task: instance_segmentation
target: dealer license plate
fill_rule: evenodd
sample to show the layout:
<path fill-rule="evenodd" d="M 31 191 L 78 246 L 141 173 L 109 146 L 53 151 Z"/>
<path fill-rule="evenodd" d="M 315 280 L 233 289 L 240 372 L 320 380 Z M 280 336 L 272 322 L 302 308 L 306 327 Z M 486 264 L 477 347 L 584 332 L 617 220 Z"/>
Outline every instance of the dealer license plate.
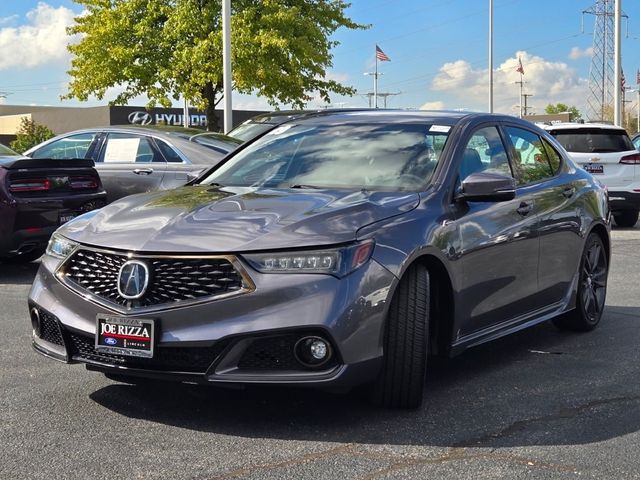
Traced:
<path fill-rule="evenodd" d="M 101 314 L 97 314 L 97 330 L 95 342 L 95 351 L 126 356 L 152 358 L 154 353 L 155 333 L 155 320 L 120 317 Z"/>
<path fill-rule="evenodd" d="M 604 165 L 600 164 L 599 164 L 588 163 L 583 165 L 583 169 L 589 173 L 592 174 L 604 174 Z"/>

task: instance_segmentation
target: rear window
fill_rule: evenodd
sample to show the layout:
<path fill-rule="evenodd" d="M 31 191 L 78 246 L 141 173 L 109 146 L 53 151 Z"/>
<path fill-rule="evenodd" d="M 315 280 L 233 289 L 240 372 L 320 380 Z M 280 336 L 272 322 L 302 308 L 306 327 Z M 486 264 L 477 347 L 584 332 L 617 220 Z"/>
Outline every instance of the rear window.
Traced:
<path fill-rule="evenodd" d="M 579 128 L 581 129 L 567 129 L 552 131 L 550 132 L 563 146 L 568 152 L 583 153 L 594 153 L 623 152 L 635 149 L 625 130 Z"/>

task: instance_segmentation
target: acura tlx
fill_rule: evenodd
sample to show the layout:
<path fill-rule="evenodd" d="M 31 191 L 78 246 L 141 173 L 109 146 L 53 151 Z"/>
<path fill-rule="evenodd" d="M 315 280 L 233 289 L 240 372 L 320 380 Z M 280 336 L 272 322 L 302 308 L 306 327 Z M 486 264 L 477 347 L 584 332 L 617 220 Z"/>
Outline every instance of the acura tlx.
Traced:
<path fill-rule="evenodd" d="M 28 298 L 35 350 L 46 356 L 69 363 L 79 362 L 116 380 L 133 381 L 142 377 L 208 384 L 270 384 L 339 387 L 365 386 L 376 404 L 414 409 L 422 402 L 428 356 L 450 355 L 546 320 L 563 329 L 588 331 L 596 327 L 602 317 L 608 273 L 610 216 L 605 189 L 589 174 L 575 165 L 555 138 L 532 124 L 509 116 L 452 112 L 363 111 L 319 112 L 290 120 L 243 145 L 193 185 L 174 190 L 130 196 L 68 222 L 53 235 Z"/>

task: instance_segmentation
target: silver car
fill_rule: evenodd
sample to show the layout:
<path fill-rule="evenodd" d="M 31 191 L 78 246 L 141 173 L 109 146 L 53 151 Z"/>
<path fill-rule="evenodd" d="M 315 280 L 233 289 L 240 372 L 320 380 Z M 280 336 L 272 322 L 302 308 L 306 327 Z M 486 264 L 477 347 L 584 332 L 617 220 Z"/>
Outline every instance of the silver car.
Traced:
<path fill-rule="evenodd" d="M 210 139 L 209 143 L 215 142 L 215 148 L 202 144 L 208 137 L 198 141 L 192 140 L 199 132 L 187 134 L 194 131 L 174 128 L 165 130 L 148 127 L 104 127 L 92 129 L 80 130 L 55 137 L 27 151 L 25 155 L 35 159 L 53 158 L 58 159 L 93 159 L 107 194 L 107 201 L 111 202 L 127 195 L 158 190 L 166 190 L 181 186 L 196 178 L 203 172 L 219 163 L 224 156 L 238 146 L 239 142 L 231 139 L 227 142 L 225 138 L 219 136 L 214 139 Z"/>

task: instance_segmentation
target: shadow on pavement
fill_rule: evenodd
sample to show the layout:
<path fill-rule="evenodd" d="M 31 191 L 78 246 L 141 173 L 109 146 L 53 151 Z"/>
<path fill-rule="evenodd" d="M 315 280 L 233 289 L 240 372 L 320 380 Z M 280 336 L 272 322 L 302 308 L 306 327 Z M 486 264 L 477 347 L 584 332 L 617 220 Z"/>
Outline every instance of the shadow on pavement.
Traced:
<path fill-rule="evenodd" d="M 190 429 L 237 436 L 371 444 L 503 447 L 507 446 L 582 444 L 596 442 L 634 432 L 640 428 L 640 391 L 637 380 L 640 375 L 640 366 L 628 358 L 637 358 L 639 308 L 609 306 L 599 330 L 585 334 L 559 333 L 551 324 L 544 324 L 471 350 L 453 359 L 433 359 L 429 365 L 427 399 L 418 411 L 395 411 L 371 407 L 357 394 L 342 395 L 307 389 L 254 387 L 243 390 L 231 390 L 156 382 L 140 385 L 111 384 L 94 392 L 89 396 L 103 407 L 125 416 Z M 612 375 L 611 363 L 620 365 Z"/>
<path fill-rule="evenodd" d="M 27 263 L 6 263 L 0 262 L 0 284 L 31 284 L 33 281 L 40 264 L 39 260 Z"/>

